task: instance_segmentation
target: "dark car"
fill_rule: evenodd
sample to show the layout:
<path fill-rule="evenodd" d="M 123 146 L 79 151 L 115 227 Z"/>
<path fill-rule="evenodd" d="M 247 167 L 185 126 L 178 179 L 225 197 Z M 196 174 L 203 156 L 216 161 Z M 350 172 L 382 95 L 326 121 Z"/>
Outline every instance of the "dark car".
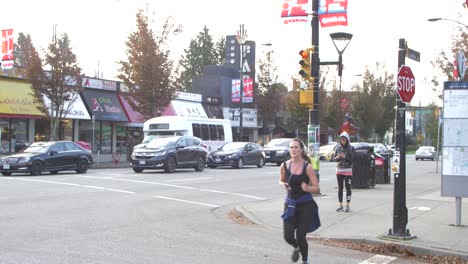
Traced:
<path fill-rule="evenodd" d="M 293 138 L 275 138 L 277 139 L 272 139 L 264 148 L 267 163 L 275 163 L 279 166 L 280 165 L 285 161 L 290 159 L 289 148 L 290 143 L 292 139 Z"/>
<path fill-rule="evenodd" d="M 218 166 L 230 166 L 234 168 L 241 168 L 245 165 L 255 165 L 259 168 L 263 167 L 265 163 L 265 155 L 262 148 L 260 144 L 248 142 L 232 142 L 225 144 L 215 151 L 211 152 L 208 158 L 207 165 L 211 168 L 215 168 Z"/>
<path fill-rule="evenodd" d="M 164 169 L 165 172 L 170 173 L 175 172 L 176 168 L 193 168 L 197 171 L 202 171 L 204 170 L 208 153 L 207 149 L 203 145 L 201 139 L 193 136 L 172 136 L 170 137 L 163 137 L 154 139 L 149 142 L 145 146 L 134 150 L 130 158 L 130 164 L 135 172 L 140 173 L 147 169 Z"/>
<path fill-rule="evenodd" d="M 74 170 L 78 173 L 85 173 L 88 169 L 90 165 L 94 164 L 94 161 L 92 153 L 74 142 L 70 141 L 51 141 L 47 142 L 35 142 L 30 145 L 20 153 L 0 158 L 0 172 L 7 177 L 13 173 L 30 173 L 30 175 L 39 175 L 46 171 L 55 174 L 61 171 Z"/>

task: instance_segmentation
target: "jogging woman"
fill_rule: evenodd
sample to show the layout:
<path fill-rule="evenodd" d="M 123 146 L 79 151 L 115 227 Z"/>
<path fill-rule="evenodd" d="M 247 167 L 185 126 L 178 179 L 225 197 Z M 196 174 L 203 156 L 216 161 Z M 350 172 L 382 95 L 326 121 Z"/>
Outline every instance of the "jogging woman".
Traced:
<path fill-rule="evenodd" d="M 315 230 L 320 226 L 320 222 L 318 214 L 318 207 L 311 194 L 312 193 L 320 193 L 320 190 L 317 178 L 310 162 L 310 159 L 304 149 L 304 143 L 299 139 L 294 138 L 290 143 L 289 150 L 291 159 L 283 163 L 280 168 L 280 178 L 279 183 L 287 192 L 287 196 L 282 217 L 284 221 L 283 228 L 284 240 L 294 248 L 291 258 L 293 262 L 299 261 L 299 252 L 302 257 L 303 264 L 308 264 L 308 244 L 306 238 L 306 234 Z"/>

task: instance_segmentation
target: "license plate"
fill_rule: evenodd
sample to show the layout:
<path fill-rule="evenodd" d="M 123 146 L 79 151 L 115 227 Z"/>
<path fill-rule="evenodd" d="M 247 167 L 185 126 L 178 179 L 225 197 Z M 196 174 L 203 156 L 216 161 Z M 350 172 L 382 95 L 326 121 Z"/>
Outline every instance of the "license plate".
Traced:
<path fill-rule="evenodd" d="M 3 169 L 10 169 L 10 165 L 8 164 L 4 164 L 3 167 Z"/>
<path fill-rule="evenodd" d="M 146 161 L 145 160 L 141 160 L 140 159 L 139 164 L 142 165 L 146 164 Z"/>
<path fill-rule="evenodd" d="M 216 162 L 220 162 L 221 160 L 221 158 L 216 158 L 215 160 Z"/>

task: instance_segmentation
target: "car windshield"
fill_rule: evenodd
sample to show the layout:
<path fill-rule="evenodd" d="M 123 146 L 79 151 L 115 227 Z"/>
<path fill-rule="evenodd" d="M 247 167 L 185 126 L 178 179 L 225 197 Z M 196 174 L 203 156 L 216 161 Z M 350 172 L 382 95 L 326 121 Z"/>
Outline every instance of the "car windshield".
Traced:
<path fill-rule="evenodd" d="M 421 147 L 420 146 L 419 151 L 432 151 L 432 147 Z"/>
<path fill-rule="evenodd" d="M 247 143 L 237 142 L 231 142 L 233 143 L 228 143 L 224 145 L 219 149 L 222 150 L 229 151 L 232 150 L 238 150 L 243 149 L 246 144 Z"/>
<path fill-rule="evenodd" d="M 273 139 L 265 146 L 268 147 L 277 147 L 275 146 L 285 147 L 289 148 L 289 146 L 291 139 Z"/>
<path fill-rule="evenodd" d="M 147 144 L 146 148 L 154 148 L 154 149 L 171 147 L 174 146 L 179 137 L 168 137 L 164 138 L 158 138 L 151 141 Z"/>
<path fill-rule="evenodd" d="M 43 153 L 47 152 L 50 147 L 53 143 L 54 142 L 37 142 L 33 143 L 22 152 L 29 153 Z"/>

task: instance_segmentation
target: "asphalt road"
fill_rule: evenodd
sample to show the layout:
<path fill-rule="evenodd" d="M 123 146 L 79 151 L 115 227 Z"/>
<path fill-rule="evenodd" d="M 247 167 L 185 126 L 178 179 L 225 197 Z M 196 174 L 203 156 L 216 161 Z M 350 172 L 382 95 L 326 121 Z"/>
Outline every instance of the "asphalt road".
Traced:
<path fill-rule="evenodd" d="M 247 167 L 240 170 L 228 168 L 206 169 L 202 172 L 196 172 L 192 169 L 180 170 L 173 174 L 167 174 L 160 171 L 148 171 L 138 174 L 133 172 L 130 168 L 96 169 L 89 170 L 87 174 L 61 173 L 55 175 L 45 174 L 41 176 L 15 175 L 8 177 L 0 177 L 0 264 L 19 263 L 233 263 L 289 263 L 291 250 L 282 239 L 282 234 L 276 230 L 253 224 L 243 224 L 232 220 L 229 214 L 236 205 L 284 196 L 283 190 L 278 186 L 278 166 L 269 164 L 263 168 Z M 402 258 L 383 258 L 373 262 L 374 254 L 327 246 L 311 240 L 309 255 L 312 263 L 420 263 L 415 260 Z M 336 194 L 334 163 L 323 161 L 321 165 L 321 188 L 324 193 Z M 419 162 L 414 165 L 409 158 L 407 166 L 436 166 L 434 162 Z M 278 218 L 281 213 L 278 207 Z"/>

